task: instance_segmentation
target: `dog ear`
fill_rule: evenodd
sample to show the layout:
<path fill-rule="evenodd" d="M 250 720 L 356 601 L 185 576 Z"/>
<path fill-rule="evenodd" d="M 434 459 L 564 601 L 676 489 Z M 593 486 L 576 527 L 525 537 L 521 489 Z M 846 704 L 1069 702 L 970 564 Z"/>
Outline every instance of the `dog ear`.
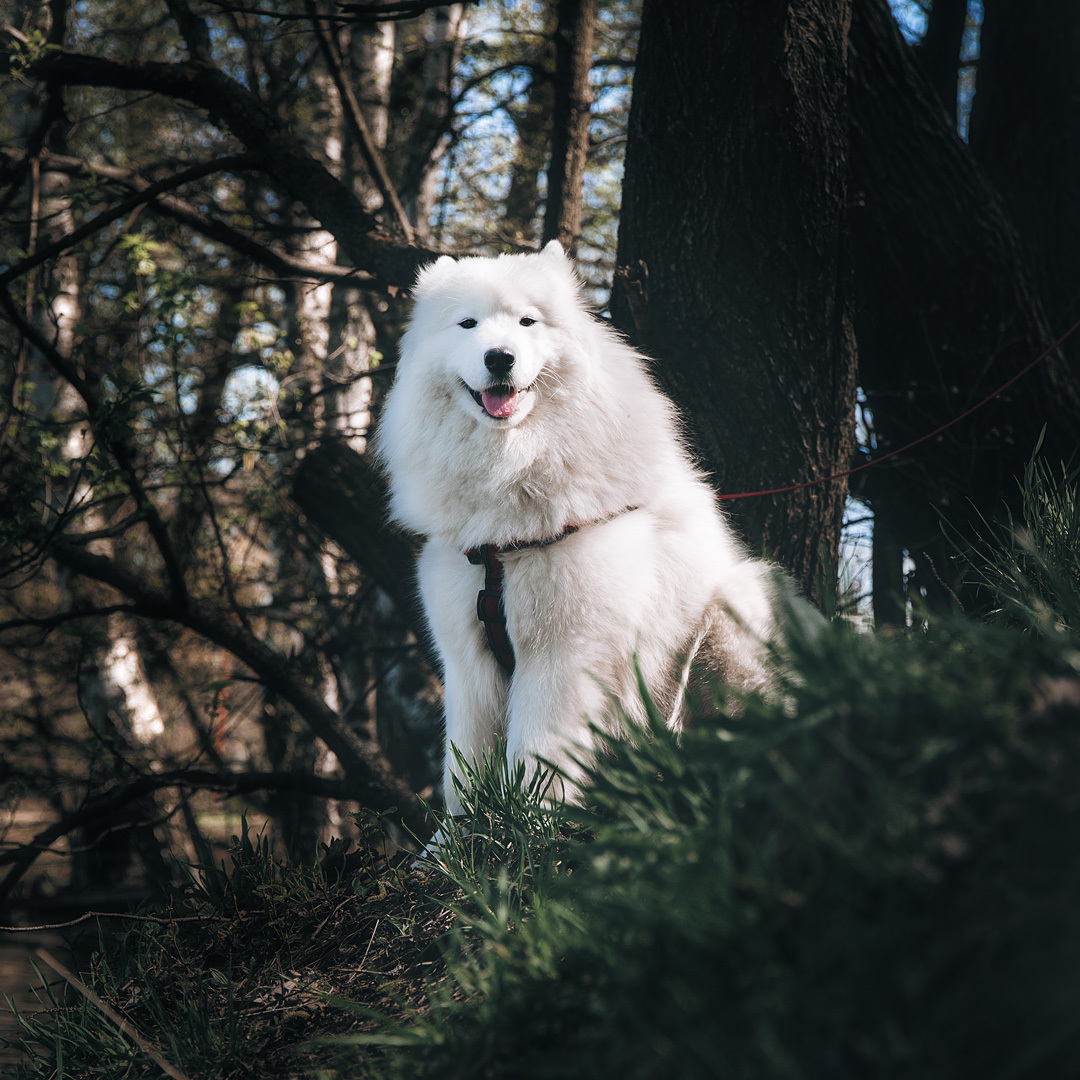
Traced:
<path fill-rule="evenodd" d="M 563 248 L 559 241 L 553 239 L 544 246 L 541 252 L 542 257 L 558 259 L 567 262 L 565 253 Z"/>
<path fill-rule="evenodd" d="M 454 258 L 448 255 L 443 255 L 434 262 L 426 264 L 419 269 L 412 292 L 415 298 L 427 288 L 433 286 L 434 280 L 456 265 Z"/>

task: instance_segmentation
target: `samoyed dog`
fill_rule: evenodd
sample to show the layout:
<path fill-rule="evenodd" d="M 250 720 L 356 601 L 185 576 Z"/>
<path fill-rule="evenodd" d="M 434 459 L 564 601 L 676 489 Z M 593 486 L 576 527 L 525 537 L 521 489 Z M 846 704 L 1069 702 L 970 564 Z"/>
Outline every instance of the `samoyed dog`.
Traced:
<path fill-rule="evenodd" d="M 645 359 L 587 310 L 575 270 L 555 241 L 536 254 L 439 260 L 419 273 L 412 316 L 400 345 L 400 362 L 377 429 L 376 452 L 389 476 L 393 519 L 426 539 L 418 565 L 419 589 L 444 674 L 447 750 L 443 789 L 448 811 L 462 811 L 452 783 L 453 743 L 466 760 L 475 760 L 501 736 L 512 761 L 552 762 L 564 777 L 553 797 L 569 797 L 589 752 L 591 724 L 613 724 L 619 710 L 635 719 L 644 716 L 635 667 L 672 725 L 680 724 L 691 664 L 702 664 L 735 688 L 759 689 L 769 680 L 764 645 L 773 631 L 774 568 L 746 556 L 682 440 L 676 410 L 648 376 Z"/>

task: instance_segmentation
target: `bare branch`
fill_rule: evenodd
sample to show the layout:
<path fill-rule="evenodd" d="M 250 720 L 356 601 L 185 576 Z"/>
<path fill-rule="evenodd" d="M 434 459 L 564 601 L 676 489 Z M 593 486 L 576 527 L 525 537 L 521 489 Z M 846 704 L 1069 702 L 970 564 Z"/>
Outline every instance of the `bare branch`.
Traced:
<path fill-rule="evenodd" d="M 146 1056 L 150 1058 L 162 1072 L 174 1080 L 188 1080 L 185 1074 L 170 1064 L 155 1047 L 145 1040 L 129 1019 L 121 1016 L 44 948 L 36 948 L 36 955 L 57 973 L 115 1025 L 121 1035 L 130 1038 Z"/>
<path fill-rule="evenodd" d="M 219 158 L 192 167 L 180 173 L 146 187 L 76 228 L 72 232 L 41 248 L 33 254 L 11 266 L 0 274 L 0 289 L 37 266 L 61 254 L 114 221 L 128 214 L 134 209 L 154 199 L 157 195 L 216 172 L 237 171 L 254 167 L 257 160 L 255 155 L 243 154 Z"/>
<path fill-rule="evenodd" d="M 29 44 L 29 40 L 24 33 L 14 26 L 6 22 L 0 24 L 0 35 L 8 37 L 24 47 Z"/>
<path fill-rule="evenodd" d="M 344 14 L 339 15 L 323 14 L 318 17 L 324 22 L 341 24 L 401 21 L 415 18 L 429 10 L 444 6 L 447 0 L 402 0 L 380 5 L 340 4 Z M 296 21 L 307 18 L 296 13 L 271 11 L 265 8 L 226 3 L 222 0 L 209 0 L 217 10 L 231 13 L 255 15 L 283 22 Z M 477 0 L 457 0 L 465 4 L 477 2 Z"/>
<path fill-rule="evenodd" d="M 166 0 L 166 4 L 185 40 L 189 54 L 193 60 L 206 64 L 212 63 L 212 51 L 209 31 L 205 22 L 193 12 L 186 0 Z"/>
<path fill-rule="evenodd" d="M 91 618 L 105 618 L 117 613 L 136 614 L 139 610 L 131 604 L 117 604 L 102 607 L 73 609 L 38 617 L 27 616 L 0 621 L 0 635 L 15 630 L 32 628 L 41 629 L 47 633 L 66 623 Z"/>
<path fill-rule="evenodd" d="M 246 88 L 222 72 L 199 63 L 126 63 L 58 49 L 34 61 L 27 69 L 29 75 L 55 85 L 100 86 L 131 90 L 150 90 L 206 109 L 212 122 L 235 134 L 246 145 L 261 154 L 260 168 L 294 198 L 306 205 L 313 215 L 335 236 L 355 264 L 369 271 L 387 285 L 410 287 L 419 268 L 438 257 L 439 253 L 396 243 L 380 230 L 377 221 L 364 208 L 357 196 L 304 147 L 283 121 Z"/>
<path fill-rule="evenodd" d="M 403 20 L 415 18 L 426 11 L 445 5 L 445 0 L 400 0 L 380 5 L 376 4 L 339 3 L 341 10 L 348 15 L 351 21 L 364 22 L 377 22 Z M 477 0 L 459 0 L 463 3 L 471 3 Z"/>
<path fill-rule="evenodd" d="M 373 809 L 383 811 L 396 806 L 405 825 L 415 833 L 423 830 L 426 817 L 413 792 L 392 772 L 375 747 L 360 738 L 297 673 L 293 665 L 259 639 L 248 633 L 232 617 L 230 613 L 193 598 L 183 607 L 178 606 L 167 592 L 151 587 L 116 562 L 72 544 L 58 543 L 47 552 L 57 561 L 84 576 L 110 586 L 133 602 L 137 615 L 181 624 L 232 654 L 254 672 L 263 685 L 289 703 L 317 737 L 321 738 L 337 757 L 348 776 L 349 796 Z"/>
<path fill-rule="evenodd" d="M 100 821 L 110 821 L 123 808 L 161 790 L 179 788 L 189 791 L 212 791 L 231 796 L 266 791 L 293 793 L 328 799 L 347 800 L 356 798 L 348 781 L 300 773 L 268 772 L 221 773 L 194 769 L 179 769 L 161 773 L 143 775 L 125 785 L 89 799 L 84 805 L 38 833 L 32 841 L 0 854 L 0 866 L 13 866 L 0 886 L 0 908 L 20 878 L 40 854 L 54 850 L 53 844 L 77 830 L 87 828 Z"/>
<path fill-rule="evenodd" d="M 107 409 L 99 398 L 96 388 L 82 375 L 73 361 L 61 353 L 18 309 L 6 286 L 4 275 L 0 275 L 0 305 L 22 335 L 40 352 L 42 356 L 80 395 L 86 405 L 90 425 L 96 437 L 116 462 L 147 526 L 164 563 L 174 601 L 180 607 L 186 606 L 188 597 L 183 571 L 172 545 L 167 529 L 155 505 L 149 498 L 135 468 L 129 448 L 112 434 Z"/>
<path fill-rule="evenodd" d="M 296 278 L 326 282 L 346 280 L 360 287 L 373 287 L 377 284 L 371 273 L 351 267 L 306 259 L 265 245 L 217 218 L 204 214 L 187 201 L 173 194 L 163 193 L 152 198 L 151 204 L 157 211 L 188 226 L 207 238 L 223 244 L 283 278 Z M 49 169 L 76 175 L 99 176 L 121 184 L 134 191 L 144 192 L 151 184 L 132 170 L 104 163 L 94 163 L 66 155 L 49 154 L 43 158 Z M 13 171 L 20 168 L 27 155 L 9 148 L 0 148 L 0 160 L 6 159 Z"/>

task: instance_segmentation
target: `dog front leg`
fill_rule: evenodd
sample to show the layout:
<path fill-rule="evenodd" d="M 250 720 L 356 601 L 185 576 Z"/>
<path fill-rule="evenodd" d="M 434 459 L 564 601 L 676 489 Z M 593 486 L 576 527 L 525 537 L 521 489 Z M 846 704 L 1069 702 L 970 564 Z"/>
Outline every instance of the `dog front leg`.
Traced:
<path fill-rule="evenodd" d="M 455 816 L 464 810 L 455 790 L 456 763 L 451 747 L 456 747 L 464 760 L 471 763 L 481 761 L 485 750 L 493 748 L 498 736 L 505 734 L 507 679 L 490 652 L 475 613 L 476 594 L 483 582 L 482 571 L 468 564 L 460 552 L 434 539 L 425 546 L 418 563 L 418 580 L 426 614 L 443 669 L 446 740 L 443 775 L 443 790 L 446 809 Z"/>
<path fill-rule="evenodd" d="M 495 664 L 487 657 L 478 654 L 471 662 L 444 662 L 444 698 L 446 722 L 446 739 L 444 756 L 443 789 L 445 808 L 452 815 L 463 813 L 463 806 L 455 788 L 455 777 L 462 782 L 454 752 L 454 747 L 466 763 L 480 764 L 485 752 L 494 749 L 497 737 L 505 732 L 505 679 Z"/>
<path fill-rule="evenodd" d="M 580 783 L 594 748 L 594 738 L 590 722 L 600 723 L 609 704 L 601 687 L 591 674 L 547 658 L 535 655 L 520 658 L 511 686 L 508 711 L 507 754 L 511 765 L 524 761 L 530 776 L 539 765 L 550 764 L 559 770 L 546 797 L 549 802 L 578 801 Z"/>

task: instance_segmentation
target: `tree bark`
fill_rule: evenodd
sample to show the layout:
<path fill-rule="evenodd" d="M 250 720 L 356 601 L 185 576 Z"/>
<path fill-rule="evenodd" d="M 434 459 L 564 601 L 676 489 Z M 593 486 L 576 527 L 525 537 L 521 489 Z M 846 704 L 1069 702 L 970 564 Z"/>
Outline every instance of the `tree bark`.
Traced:
<path fill-rule="evenodd" d="M 531 78 L 523 103 L 508 110 L 515 125 L 517 137 L 513 164 L 510 173 L 503 218 L 500 229 L 501 239 L 520 247 L 533 248 L 537 239 L 537 218 L 541 200 L 540 181 L 551 143 L 552 117 L 554 90 L 552 77 L 553 51 L 550 47 L 542 50 L 531 67 Z"/>
<path fill-rule="evenodd" d="M 291 494 L 298 507 L 328 536 L 341 546 L 390 598 L 417 634 L 424 633 L 425 621 L 416 596 L 415 581 L 416 549 L 403 533 L 392 529 L 386 523 L 387 490 L 385 481 L 368 457 L 359 455 L 337 440 L 327 440 L 306 455 L 296 471 Z"/>
<path fill-rule="evenodd" d="M 588 147 L 590 109 L 592 101 L 590 81 L 596 14 L 596 0 L 558 0 L 555 48 L 555 92 L 550 164 L 547 175 L 547 198 L 542 242 L 558 240 L 568 255 L 576 255 L 581 230 L 584 174 Z"/>
<path fill-rule="evenodd" d="M 452 4 L 435 9 L 431 34 L 423 61 L 421 107 L 411 135 L 404 171 L 403 198 L 418 240 L 427 241 L 431 234 L 431 217 L 436 203 L 436 186 L 441 161 L 449 146 L 454 107 L 452 89 L 453 77 L 460 59 L 467 23 L 464 4 Z"/>
<path fill-rule="evenodd" d="M 741 4 L 711 0 L 645 1 L 630 123 L 612 312 L 618 325 L 658 360 L 657 374 L 687 415 L 699 449 L 721 492 L 767 489 L 835 473 L 849 467 L 854 449 L 855 344 L 852 329 L 845 214 L 846 131 L 845 66 L 850 5 L 819 0 Z M 732 516 L 755 548 L 777 557 L 816 598 L 832 594 L 846 482 L 841 480 L 799 491 L 730 503 Z"/>

